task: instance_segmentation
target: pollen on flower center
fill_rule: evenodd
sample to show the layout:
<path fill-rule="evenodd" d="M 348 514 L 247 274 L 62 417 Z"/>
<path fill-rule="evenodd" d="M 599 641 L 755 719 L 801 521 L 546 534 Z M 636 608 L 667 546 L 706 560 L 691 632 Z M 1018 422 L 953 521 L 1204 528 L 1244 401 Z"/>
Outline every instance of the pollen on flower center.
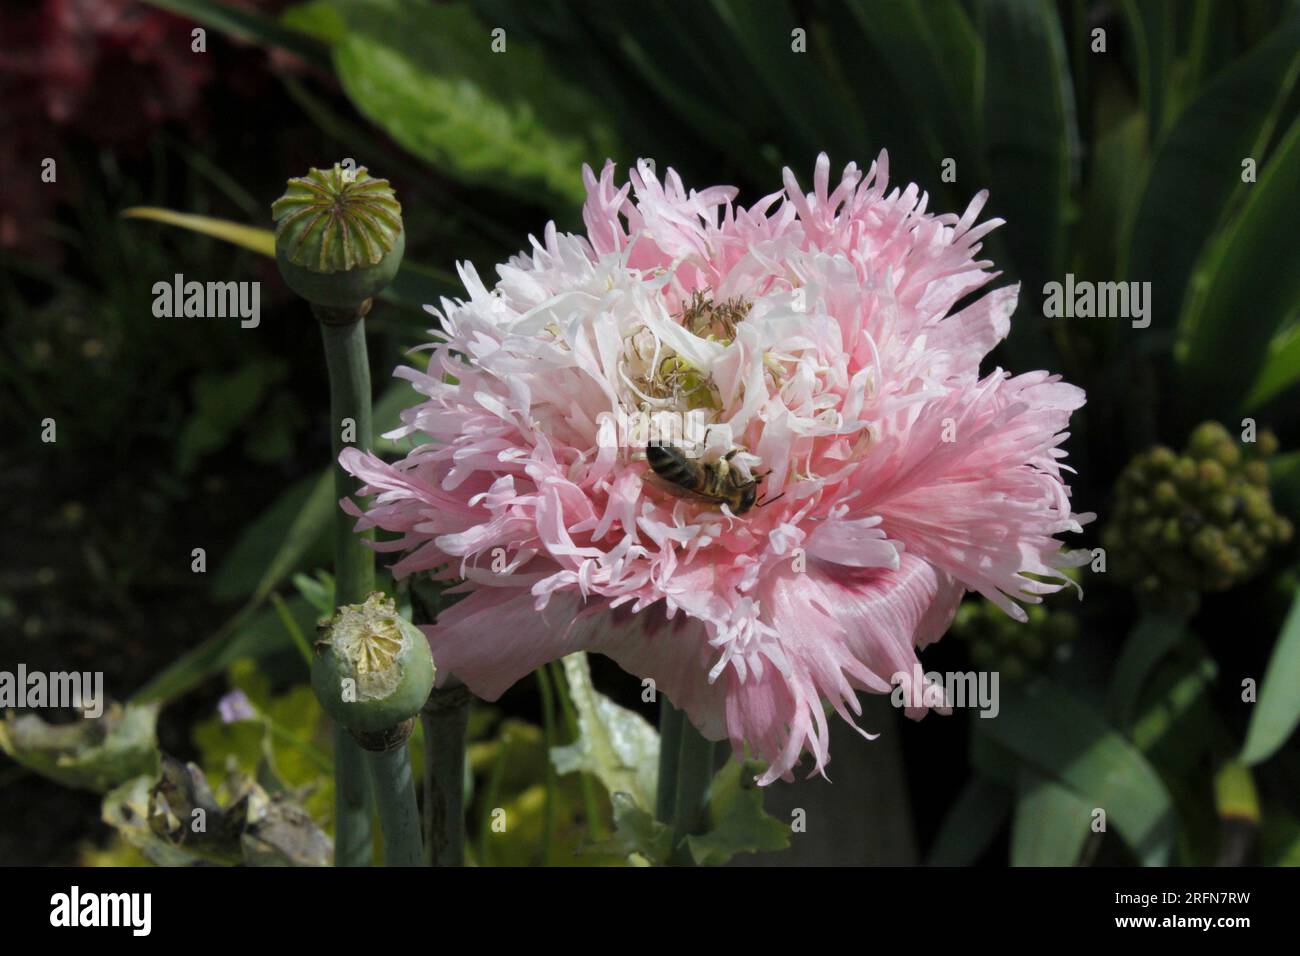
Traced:
<path fill-rule="evenodd" d="M 728 343 L 734 338 L 736 327 L 747 317 L 752 304 L 739 296 L 720 302 L 715 302 L 710 292 L 695 290 L 680 316 L 681 324 L 698 337 Z"/>

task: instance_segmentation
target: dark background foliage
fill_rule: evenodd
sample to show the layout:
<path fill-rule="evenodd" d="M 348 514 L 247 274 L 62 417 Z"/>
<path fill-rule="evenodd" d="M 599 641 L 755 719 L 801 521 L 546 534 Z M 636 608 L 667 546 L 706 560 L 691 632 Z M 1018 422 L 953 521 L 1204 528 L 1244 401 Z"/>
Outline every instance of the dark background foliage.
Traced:
<path fill-rule="evenodd" d="M 1177 449 L 1200 420 L 1220 419 L 1235 436 L 1247 415 L 1280 438 L 1270 477 L 1277 512 L 1299 515 L 1300 251 L 1293 224 L 1300 169 L 1300 12 L 1288 0 L 788 0 L 677 2 L 327 0 L 237 3 L 47 0 L 6 4 L 0 63 L 5 118 L 0 140 L 3 329 L 0 333 L 0 499 L 7 503 L 0 583 L 0 667 L 102 670 L 111 696 L 162 699 L 161 749 L 189 759 L 216 759 L 197 732 L 248 658 L 277 694 L 305 679 L 285 616 L 311 628 L 314 571 L 328 566 L 324 374 L 314 322 L 263 255 L 204 235 L 120 215 L 132 206 L 174 209 L 265 228 L 286 177 L 348 156 L 394 182 L 406 212 L 408 265 L 369 323 L 380 422 L 392 423 L 403 397 L 387 376 L 430 321 L 418 305 L 458 291 L 453 264 L 470 259 L 484 275 L 548 222 L 580 229 L 580 164 L 650 156 L 692 185 L 735 183 L 748 203 L 775 189 L 787 164 L 807 187 L 817 152 L 865 166 L 885 148 L 895 183 L 918 182 L 936 211 L 960 211 L 979 188 L 992 191 L 987 213 L 1007 219 L 984 250 L 1023 289 L 1011 336 L 989 365 L 1059 371 L 1090 394 L 1068 444 L 1076 509 L 1100 513 L 1080 544 L 1098 546 L 1126 462 L 1158 441 Z M 845 786 L 812 782 L 772 795 L 768 807 L 817 806 L 834 834 L 880 819 L 858 837 L 805 840 L 793 858 L 841 862 L 1208 862 L 1234 851 L 1219 835 L 1229 803 L 1213 782 L 1255 730 L 1240 685 L 1276 660 L 1280 682 L 1299 674 L 1300 620 L 1283 626 L 1296 589 L 1296 549 L 1274 547 L 1259 574 L 1175 612 L 1136 600 L 1124 580 L 1089 574 L 1085 603 L 1054 606 L 1078 637 L 1033 665 L 995 723 L 960 715 L 910 724 L 878 711 L 894 740 L 874 750 L 845 734 L 834 749 Z M 96 793 L 70 791 L 9 760 L 0 763 L 0 863 L 74 862 L 112 845 Z M 540 779 L 536 725 L 564 723 L 540 680 L 523 682 L 479 718 L 478 788 L 523 793 Z M 1270 864 L 1300 860 L 1300 752 L 1293 741 L 1252 764 L 1255 812 L 1242 853 Z M 155 319 L 151 286 L 179 272 L 188 279 L 261 280 L 263 322 L 254 332 L 232 322 Z M 1117 319 L 1046 319 L 1041 289 L 1068 272 L 1083 280 L 1152 282 L 1153 324 L 1140 331 Z M 980 640 L 977 629 L 926 652 L 927 669 L 967 669 Z M 627 707 L 640 707 L 636 682 L 596 659 L 596 683 Z M 1294 726 L 1294 691 L 1273 683 L 1272 738 Z M 1079 829 L 1077 808 L 1108 807 L 1113 827 L 1105 837 Z M 1033 689 L 1065 688 L 1068 702 L 1045 709 Z M 513 733 L 533 749 L 506 771 Z M 538 862 L 527 849 L 480 862 Z M 207 551 L 207 574 L 190 571 L 194 547 Z M 206 53 L 191 50 L 194 24 L 207 29 Z M 57 182 L 40 181 L 43 159 L 57 161 Z M 57 421 L 57 444 L 40 440 L 45 418 Z M 495 29 L 505 30 L 506 53 L 490 51 Z M 1256 163 L 1256 182 L 1242 182 L 1245 158 Z"/>

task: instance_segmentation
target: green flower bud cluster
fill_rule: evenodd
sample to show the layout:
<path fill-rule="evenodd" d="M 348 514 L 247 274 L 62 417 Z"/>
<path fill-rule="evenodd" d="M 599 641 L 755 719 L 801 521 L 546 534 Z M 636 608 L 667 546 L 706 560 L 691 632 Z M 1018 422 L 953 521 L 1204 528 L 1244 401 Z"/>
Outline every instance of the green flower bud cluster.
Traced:
<path fill-rule="evenodd" d="M 1237 443 L 1222 424 L 1209 420 L 1196 427 L 1181 455 L 1161 445 L 1133 458 L 1118 479 L 1115 512 L 1102 540 L 1115 573 L 1146 596 L 1189 591 L 1213 592 L 1226 590 L 1252 576 L 1264 565 L 1269 548 L 1288 543 L 1293 533 L 1291 521 L 1275 512 L 1268 487 L 1267 459 L 1277 451 L 1277 440 L 1270 431 L 1261 431 L 1254 442 Z"/>
<path fill-rule="evenodd" d="M 980 670 L 997 671 L 1001 680 L 1011 684 L 1021 683 L 1044 668 L 1053 655 L 1059 655 L 1079 636 L 1079 620 L 1072 612 L 1050 606 L 1055 598 L 1049 597 L 1046 604 L 1024 605 L 1029 621 L 1021 623 L 1013 619 L 991 602 L 983 598 L 964 601 L 959 607 L 952 626 L 953 633 L 968 646 L 972 664 Z"/>

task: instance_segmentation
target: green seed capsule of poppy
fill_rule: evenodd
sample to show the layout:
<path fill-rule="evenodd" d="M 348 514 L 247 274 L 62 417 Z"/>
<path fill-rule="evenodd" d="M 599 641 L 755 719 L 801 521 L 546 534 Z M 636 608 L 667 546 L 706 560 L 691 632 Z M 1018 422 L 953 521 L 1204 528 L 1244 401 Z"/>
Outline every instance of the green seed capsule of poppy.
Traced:
<path fill-rule="evenodd" d="M 289 180 L 286 193 L 271 205 L 275 228 L 277 263 L 287 284 L 300 296 L 316 306 L 339 310 L 355 309 L 390 285 L 399 270 L 406 242 L 400 206 L 388 181 L 371 177 L 365 168 L 347 169 L 336 163 L 330 170 L 313 169 L 305 176 Z"/>
<path fill-rule="evenodd" d="M 376 591 L 362 604 L 341 606 L 332 618 L 322 624 L 311 669 L 312 685 L 325 712 L 356 734 L 375 734 L 398 726 L 417 715 L 426 702 L 434 682 L 435 668 L 427 639 L 419 629 L 399 615 L 391 598 Z"/>

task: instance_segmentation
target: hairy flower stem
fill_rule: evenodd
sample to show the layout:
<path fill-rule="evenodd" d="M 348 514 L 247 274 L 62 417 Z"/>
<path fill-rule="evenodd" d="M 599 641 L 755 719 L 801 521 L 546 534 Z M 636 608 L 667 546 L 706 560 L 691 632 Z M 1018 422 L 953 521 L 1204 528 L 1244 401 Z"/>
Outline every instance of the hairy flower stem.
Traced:
<path fill-rule="evenodd" d="M 463 866 L 465 838 L 464 813 L 464 780 L 467 730 L 471 697 L 469 690 L 452 677 L 444 687 L 433 690 L 422 713 L 425 761 L 424 774 L 424 815 L 426 836 L 425 863 L 430 866 Z"/>
<path fill-rule="evenodd" d="M 384 841 L 384 862 L 387 867 L 422 865 L 424 857 L 414 779 L 407 744 L 404 740 L 390 750 L 367 753 Z"/>
<path fill-rule="evenodd" d="M 362 307 L 351 322 L 338 322 L 338 315 L 319 312 L 330 385 L 330 420 L 335 493 L 341 499 L 352 492 L 353 479 L 338 465 L 338 457 L 344 446 L 345 420 L 351 420 L 355 446 L 369 451 L 372 441 L 370 381 Z M 371 816 L 372 808 L 371 791 L 363 753 L 347 729 L 335 724 L 335 866 L 369 866 L 372 860 Z M 353 520 L 340 510 L 335 514 L 335 605 L 363 602 L 374 586 L 374 552 L 362 542 L 364 537 L 373 537 L 373 531 L 360 535 L 352 530 Z"/>
<path fill-rule="evenodd" d="M 684 842 L 686 837 L 700 832 L 705 822 L 708 793 L 713 774 L 714 742 L 703 737 L 690 720 L 677 711 L 678 737 L 672 817 L 672 844 L 674 849 L 669 861 L 676 865 L 693 865 L 693 860 Z M 664 742 L 661 737 L 661 757 L 663 752 Z M 657 796 L 657 811 L 662 804 Z M 665 766 L 661 758 L 661 771 Z"/>

